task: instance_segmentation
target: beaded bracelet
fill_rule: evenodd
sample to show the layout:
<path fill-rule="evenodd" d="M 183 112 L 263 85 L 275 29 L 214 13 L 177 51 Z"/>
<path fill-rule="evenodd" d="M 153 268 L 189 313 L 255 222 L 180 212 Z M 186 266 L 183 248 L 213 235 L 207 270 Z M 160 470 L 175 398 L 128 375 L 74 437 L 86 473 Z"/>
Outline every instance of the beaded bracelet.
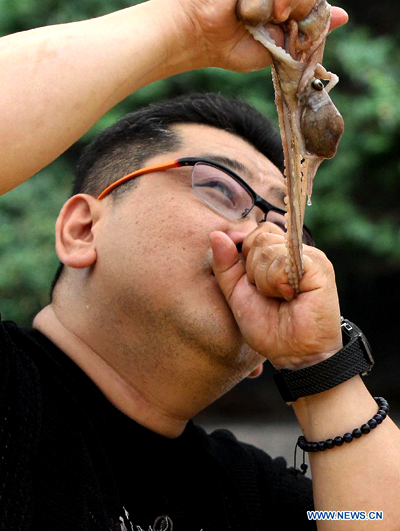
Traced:
<path fill-rule="evenodd" d="M 338 436 L 333 439 L 328 439 L 324 441 L 314 442 L 307 441 L 303 435 L 299 437 L 295 447 L 294 456 L 294 466 L 291 471 L 294 475 L 305 474 L 309 466 L 305 462 L 305 452 L 316 452 L 334 448 L 334 447 L 343 445 L 343 443 L 349 443 L 358 438 L 369 433 L 379 425 L 377 424 L 381 424 L 386 417 L 389 410 L 389 404 L 383 397 L 374 397 L 374 399 L 378 405 L 378 412 L 369 420 L 359 428 L 355 428 L 351 433 L 347 432 L 342 436 Z M 300 469 L 296 468 L 296 457 L 297 445 L 303 452 L 303 462 L 300 466 Z"/>

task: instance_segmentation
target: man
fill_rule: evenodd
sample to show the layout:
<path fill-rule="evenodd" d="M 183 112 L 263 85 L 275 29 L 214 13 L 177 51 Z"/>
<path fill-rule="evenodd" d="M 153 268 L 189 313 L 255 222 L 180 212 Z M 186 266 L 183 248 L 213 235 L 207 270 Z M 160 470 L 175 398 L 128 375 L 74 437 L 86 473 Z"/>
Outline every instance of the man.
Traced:
<path fill-rule="evenodd" d="M 130 123 L 121 122 L 111 134 L 105 133 L 82 158 L 74 195 L 65 203 L 56 224 L 56 249 L 64 268 L 54 290 L 53 301 L 36 316 L 32 329 L 23 330 L 4 322 L 1 333 L 2 393 L 1 478 L 2 528 L 53 530 L 136 529 L 265 529 L 276 515 L 283 524 L 307 523 L 306 510 L 313 506 L 310 482 L 301 475 L 292 475 L 281 460 L 273 461 L 260 450 L 240 444 L 224 431 L 208 436 L 188 420 L 246 376 L 259 374 L 266 358 L 278 369 L 296 370 L 318 365 L 343 350 L 340 315 L 332 266 L 320 250 L 304 246 L 305 270 L 297 299 L 287 282 L 282 211 L 283 178 L 274 155 L 245 134 L 203 119 L 163 122 L 157 117 L 152 135 L 129 140 Z M 212 65 L 246 71 L 269 65 L 270 57 L 237 20 L 234 1 L 152 1 L 97 19 L 4 37 L 1 42 L 2 71 L 8 73 L 3 85 L 2 110 L 2 192 L 6 192 L 45 166 L 85 132 L 101 115 L 138 87 L 181 71 Z M 388 417 L 376 429 L 345 446 L 311 454 L 313 497 L 317 509 L 383 511 L 385 530 L 399 527 L 398 487 L 400 476 L 399 431 Z M 361 426 L 377 412 L 377 405 L 357 374 L 325 391 L 295 399 L 293 407 L 307 441 L 322 441 Z M 303 18 L 313 6 L 313 1 L 275 1 L 272 19 Z M 110 192 L 107 186 L 143 166 L 139 182 L 131 175 Z M 345 23 L 346 15 L 336 8 L 332 27 Z M 319 523 L 321 529 L 340 529 L 340 521 Z M 219 99 L 210 97 L 207 109 L 217 108 Z M 192 112 L 208 98 L 191 101 Z M 261 21 L 265 10 L 254 10 Z M 33 157 L 23 157 L 28 148 Z"/>

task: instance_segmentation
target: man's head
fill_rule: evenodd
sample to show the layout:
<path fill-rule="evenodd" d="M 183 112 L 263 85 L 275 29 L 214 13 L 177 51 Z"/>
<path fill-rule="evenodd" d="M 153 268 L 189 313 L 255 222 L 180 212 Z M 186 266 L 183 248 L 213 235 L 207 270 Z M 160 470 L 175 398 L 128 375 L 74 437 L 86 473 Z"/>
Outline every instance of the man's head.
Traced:
<path fill-rule="evenodd" d="M 113 349 L 113 361 L 125 374 L 129 374 L 138 356 L 151 366 L 152 374 L 163 369 L 162 378 L 166 378 L 169 371 L 185 368 L 185 375 L 204 375 L 205 367 L 216 375 L 216 367 L 223 371 L 227 389 L 262 361 L 259 355 L 246 349 L 236 323 L 213 274 L 209 234 L 214 231 L 223 231 L 239 246 L 247 234 L 256 228 L 263 215 L 256 207 L 247 218 L 239 220 L 229 219 L 209 208 L 191 189 L 190 168 L 179 168 L 149 174 L 122 185 L 101 201 L 96 197 L 110 183 L 141 166 L 156 165 L 179 157 L 199 157 L 225 160 L 225 164 L 242 176 L 257 193 L 278 207 L 283 207 L 282 156 L 279 141 L 269 122 L 255 110 L 245 104 L 214 95 L 199 95 L 178 99 L 133 113 L 105 132 L 86 150 L 79 164 L 73 197 L 64 206 L 57 223 L 57 253 L 67 267 L 56 290 L 54 304 L 72 329 L 97 351 Z"/>
<path fill-rule="evenodd" d="M 186 123 L 207 125 L 233 133 L 250 143 L 283 172 L 283 155 L 280 139 L 270 121 L 255 109 L 241 100 L 231 99 L 215 94 L 192 94 L 149 105 L 125 116 L 112 126 L 103 131 L 83 152 L 78 162 L 72 194 L 86 193 L 97 197 L 102 190 L 122 176 L 143 167 L 149 159 L 160 153 L 166 153 L 178 147 L 182 141 L 177 132 L 172 129 L 172 125 Z M 136 179 L 113 191 L 113 198 L 116 202 L 139 183 Z M 51 286 L 50 298 L 65 266 L 61 262 Z"/>

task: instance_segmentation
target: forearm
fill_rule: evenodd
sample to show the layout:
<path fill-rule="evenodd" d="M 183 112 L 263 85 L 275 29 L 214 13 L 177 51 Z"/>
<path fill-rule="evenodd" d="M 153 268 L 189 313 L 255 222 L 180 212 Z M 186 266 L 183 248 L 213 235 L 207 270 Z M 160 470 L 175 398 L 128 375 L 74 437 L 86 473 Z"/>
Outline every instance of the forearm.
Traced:
<path fill-rule="evenodd" d="M 352 530 L 378 528 L 388 531 L 398 529 L 400 518 L 399 496 L 400 474 L 400 432 L 390 418 L 386 419 L 368 434 L 343 445 L 323 452 L 309 453 L 313 481 L 315 508 L 319 510 L 337 510 L 383 511 L 383 520 L 380 525 L 373 521 L 352 522 Z M 293 408 L 306 439 L 310 441 L 319 441 L 340 436 L 364 424 L 377 413 L 378 407 L 359 376 L 357 376 L 328 391 L 299 399 L 293 403 Z M 343 529 L 348 522 L 320 521 L 318 525 L 321 530 Z"/>
<path fill-rule="evenodd" d="M 151 82 L 190 68 L 192 62 L 189 54 L 192 48 L 185 45 L 184 35 L 178 33 L 179 15 L 173 12 L 173 3 L 151 1 L 92 20 L 36 29 L 0 39 L 0 66 L 2 73 L 2 83 L 0 103 L 0 159 L 2 163 L 0 192 L 3 193 L 23 182 L 57 157 L 81 136 L 107 111 L 135 90 Z"/>

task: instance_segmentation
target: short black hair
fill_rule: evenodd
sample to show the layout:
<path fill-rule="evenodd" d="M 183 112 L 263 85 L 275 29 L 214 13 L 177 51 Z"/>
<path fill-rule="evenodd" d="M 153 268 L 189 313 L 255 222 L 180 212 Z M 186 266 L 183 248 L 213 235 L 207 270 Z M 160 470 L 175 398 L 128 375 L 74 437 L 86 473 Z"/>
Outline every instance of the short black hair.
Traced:
<path fill-rule="evenodd" d="M 110 184 L 126 174 L 138 169 L 151 157 L 161 153 L 177 149 L 180 143 L 180 136 L 170 129 L 171 125 L 190 123 L 208 125 L 230 132 L 242 138 L 251 144 L 279 168 L 283 171 L 283 155 L 280 139 L 268 118 L 242 100 L 227 98 L 218 94 L 207 93 L 182 96 L 152 104 L 126 115 L 115 124 L 102 132 L 83 152 L 78 162 L 72 194 L 85 193 L 96 196 Z M 113 195 L 124 194 L 128 184 L 114 190 Z"/>
<path fill-rule="evenodd" d="M 109 185 L 124 175 L 142 167 L 146 160 L 158 154 L 178 149 L 182 141 L 179 134 L 171 129 L 172 125 L 189 123 L 207 125 L 224 130 L 240 137 L 252 145 L 283 172 L 283 153 L 280 138 L 270 120 L 254 108 L 240 99 L 228 98 L 219 94 L 208 93 L 204 94 L 196 93 L 151 104 L 125 116 L 112 126 L 100 133 L 96 139 L 84 149 L 77 165 L 72 194 L 86 193 L 96 197 Z M 123 186 L 116 188 L 111 195 L 116 200 L 137 185 L 137 179 L 133 179 Z M 51 286 L 51 295 L 63 269 L 61 263 Z"/>

